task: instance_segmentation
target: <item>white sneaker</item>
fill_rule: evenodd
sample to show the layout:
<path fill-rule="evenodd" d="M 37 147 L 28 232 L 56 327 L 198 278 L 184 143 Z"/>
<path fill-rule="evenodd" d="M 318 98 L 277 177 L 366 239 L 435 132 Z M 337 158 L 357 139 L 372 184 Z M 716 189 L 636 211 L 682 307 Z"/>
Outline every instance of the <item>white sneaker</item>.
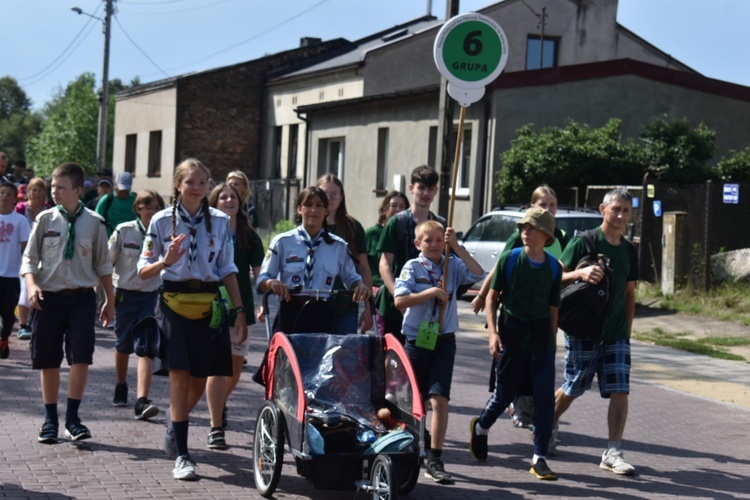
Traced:
<path fill-rule="evenodd" d="M 174 470 L 172 472 L 174 478 L 180 480 L 193 480 L 197 478 L 196 471 L 196 464 L 192 460 L 189 455 L 182 455 L 176 458 Z"/>
<path fill-rule="evenodd" d="M 625 461 L 622 450 L 618 450 L 614 448 L 610 448 L 603 453 L 600 465 L 600 469 L 608 470 L 620 475 L 626 475 L 630 476 L 635 474 L 635 468 Z"/>

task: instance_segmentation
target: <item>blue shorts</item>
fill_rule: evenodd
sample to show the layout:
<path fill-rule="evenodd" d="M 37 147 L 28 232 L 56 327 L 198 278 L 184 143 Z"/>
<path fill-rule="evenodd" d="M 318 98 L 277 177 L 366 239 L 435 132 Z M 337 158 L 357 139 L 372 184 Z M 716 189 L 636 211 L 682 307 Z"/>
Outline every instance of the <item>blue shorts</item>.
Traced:
<path fill-rule="evenodd" d="M 565 380 L 562 387 L 563 392 L 570 397 L 578 397 L 591 388 L 594 375 L 597 375 L 600 393 L 603 398 L 609 398 L 611 394 L 618 393 L 629 394 L 629 379 L 631 363 L 631 353 L 629 340 L 621 340 L 609 345 L 599 344 L 570 337 L 565 338 L 566 353 Z"/>
<path fill-rule="evenodd" d="M 115 293 L 115 312 L 116 316 L 115 329 L 116 338 L 115 343 L 115 348 L 117 352 L 128 355 L 134 353 L 134 344 L 133 327 L 142 319 L 149 316 L 155 316 L 155 311 L 159 294 L 158 290 L 151 292 L 142 292 L 117 289 Z"/>
<path fill-rule="evenodd" d="M 33 333 L 30 346 L 33 369 L 60 368 L 64 355 L 69 365 L 76 364 L 92 365 L 95 340 L 96 297 L 92 287 L 73 290 L 65 290 L 58 292 L 42 291 L 44 299 L 41 303 L 42 310 L 32 309 L 30 321 Z"/>
<path fill-rule="evenodd" d="M 162 341 L 166 343 L 166 349 L 162 346 L 162 351 L 167 353 L 162 357 L 156 358 L 153 367 L 154 373 L 161 374 L 172 369 L 187 370 L 192 377 L 203 378 L 210 376 L 232 376 L 233 372 L 231 344 L 228 328 L 213 329 L 209 326 L 211 318 L 192 320 L 183 317 L 173 311 L 160 299 L 160 310 L 157 316 L 158 322 L 162 332 Z"/>
<path fill-rule="evenodd" d="M 455 333 L 439 335 L 435 350 L 429 350 L 415 346 L 415 340 L 407 340 L 404 347 L 413 368 L 420 390 L 423 401 L 428 400 L 430 396 L 436 395 L 450 399 L 450 394 L 456 349 Z"/>

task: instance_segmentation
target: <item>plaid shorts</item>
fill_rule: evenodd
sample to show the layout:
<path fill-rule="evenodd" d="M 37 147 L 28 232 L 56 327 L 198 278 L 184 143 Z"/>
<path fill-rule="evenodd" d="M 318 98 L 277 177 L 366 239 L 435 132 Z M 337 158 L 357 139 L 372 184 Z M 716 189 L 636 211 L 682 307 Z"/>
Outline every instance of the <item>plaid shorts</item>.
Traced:
<path fill-rule="evenodd" d="M 612 393 L 629 393 L 629 379 L 631 363 L 631 354 L 629 340 L 621 340 L 609 345 L 599 344 L 566 336 L 565 343 L 566 351 L 565 380 L 562 387 L 564 393 L 571 397 L 578 397 L 591 388 L 594 375 L 597 375 L 600 393 L 603 398 L 609 398 Z"/>

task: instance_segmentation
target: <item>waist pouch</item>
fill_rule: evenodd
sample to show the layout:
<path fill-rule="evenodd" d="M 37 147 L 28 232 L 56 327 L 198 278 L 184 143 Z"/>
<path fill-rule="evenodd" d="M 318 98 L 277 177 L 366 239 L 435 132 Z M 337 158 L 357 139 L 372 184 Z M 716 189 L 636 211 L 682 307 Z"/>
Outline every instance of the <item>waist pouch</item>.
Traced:
<path fill-rule="evenodd" d="M 164 303 L 175 313 L 187 319 L 194 320 L 206 318 L 212 314 L 212 303 L 218 296 L 214 293 L 194 293 L 164 292 L 162 296 Z"/>

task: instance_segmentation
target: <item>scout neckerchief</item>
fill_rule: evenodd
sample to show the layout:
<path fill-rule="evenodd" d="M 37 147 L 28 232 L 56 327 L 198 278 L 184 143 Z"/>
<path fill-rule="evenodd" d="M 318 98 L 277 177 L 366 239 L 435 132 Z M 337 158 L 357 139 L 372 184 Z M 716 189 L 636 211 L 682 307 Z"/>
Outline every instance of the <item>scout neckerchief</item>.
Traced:
<path fill-rule="evenodd" d="M 438 287 L 438 288 L 442 286 L 442 280 L 440 276 L 435 272 L 435 269 L 440 269 L 442 263 L 436 264 L 431 261 L 427 259 L 420 253 L 418 259 L 421 264 L 427 272 L 433 287 Z M 437 315 L 438 307 L 439 303 L 437 299 L 435 299 L 432 311 L 432 318 L 433 322 Z"/>
<path fill-rule="evenodd" d="M 73 257 L 75 252 L 74 238 L 75 240 L 75 224 L 77 220 L 83 212 L 85 207 L 83 203 L 79 201 L 79 205 L 77 211 L 72 215 L 69 214 L 62 205 L 57 205 L 58 210 L 66 220 L 68 224 L 68 238 L 64 250 L 64 258 L 70 261 Z"/>
<path fill-rule="evenodd" d="M 138 219 L 136 220 L 137 224 L 137 227 L 142 237 L 145 238 L 146 234 L 147 234 L 146 229 L 140 219 Z"/>
<path fill-rule="evenodd" d="M 313 240 L 301 225 L 298 228 L 298 233 L 308 248 L 305 264 L 305 274 L 304 278 L 305 282 L 305 288 L 309 290 L 312 280 L 312 272 L 314 265 L 314 254 L 316 249 L 323 240 L 323 232 L 322 228 Z"/>
<path fill-rule="evenodd" d="M 195 217 L 192 218 L 180 202 L 178 205 L 178 210 L 181 220 L 189 227 L 190 239 L 188 250 L 188 267 L 191 268 L 193 263 L 197 257 L 197 248 L 198 244 L 196 236 L 198 225 L 202 222 L 204 217 L 202 211 L 199 211 Z"/>

